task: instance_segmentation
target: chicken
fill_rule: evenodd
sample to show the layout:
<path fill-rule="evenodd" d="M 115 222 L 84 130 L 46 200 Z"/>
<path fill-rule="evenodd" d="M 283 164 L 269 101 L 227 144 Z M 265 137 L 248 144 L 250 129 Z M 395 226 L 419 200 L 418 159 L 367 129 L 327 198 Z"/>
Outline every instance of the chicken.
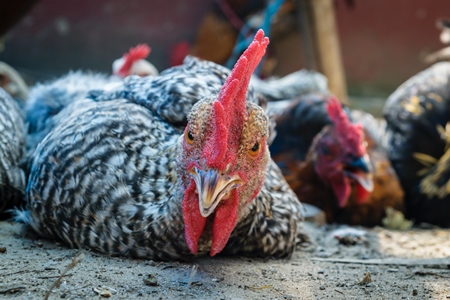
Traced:
<path fill-rule="evenodd" d="M 260 30 L 253 42 L 238 61 L 231 73 L 226 69 L 211 62 L 190 59 L 186 64 L 166 70 L 157 77 L 145 77 L 131 76 L 125 79 L 122 86 L 113 90 L 92 92 L 90 98 L 73 102 L 56 116 L 56 125 L 38 146 L 32 163 L 26 198 L 28 211 L 17 211 L 17 218 L 27 223 L 41 235 L 61 240 L 72 247 L 85 247 L 108 254 L 166 260 L 184 259 L 209 252 L 211 256 L 222 253 L 284 258 L 291 255 L 295 247 L 301 216 L 301 204 L 270 157 L 266 140 L 268 136 L 268 116 L 256 103 L 258 97 L 251 89 L 247 91 L 251 74 L 263 55 L 269 41 Z M 182 127 L 186 116 L 187 126 Z"/>
<path fill-rule="evenodd" d="M 17 103 L 22 107 L 28 96 L 28 87 L 24 80 L 18 72 L 12 67 L 4 62 L 0 62 L 0 88 L 4 89 L 8 93 L 15 99 L 16 99 L 21 101 Z"/>
<path fill-rule="evenodd" d="M 11 209 L 20 202 L 24 195 L 25 189 L 25 175 L 19 164 L 25 149 L 25 138 L 24 119 L 22 111 L 17 101 L 13 99 L 10 95 L 0 88 L 0 177 L 0 220 L 9 217 L 8 209 Z"/>
<path fill-rule="evenodd" d="M 277 126 L 277 135 L 270 149 L 273 158 L 280 167 L 288 182 L 302 202 L 313 204 L 324 210 L 328 222 L 333 222 L 370 226 L 379 225 L 385 214 L 385 208 L 390 206 L 401 211 L 403 202 L 403 192 L 381 144 L 382 139 L 374 118 L 367 114 L 356 110 L 343 109 L 335 97 L 327 101 L 328 96 L 321 94 L 315 94 L 292 100 L 285 109 L 277 108 L 274 116 Z M 350 124 L 349 116 L 357 121 L 362 124 Z"/>
<path fill-rule="evenodd" d="M 406 81 L 395 92 L 389 96 L 384 109 L 384 115 L 387 121 L 386 136 L 389 157 L 405 191 L 406 216 L 418 222 L 424 222 L 444 226 L 450 226 L 450 219 L 448 215 L 450 208 L 449 180 L 450 176 L 450 154 L 449 150 L 450 114 L 450 62 L 440 62 L 421 72 Z"/>
<path fill-rule="evenodd" d="M 424 57 L 423 61 L 429 65 L 442 61 L 449 61 L 450 59 L 450 46 L 448 46 L 450 43 L 450 20 L 446 19 L 438 19 L 436 23 L 438 29 L 441 29 L 440 40 L 446 47 L 436 51 L 429 54 Z"/>
<path fill-rule="evenodd" d="M 113 74 L 123 78 L 127 76 L 133 75 L 146 76 L 155 76 L 159 75 L 159 72 L 154 65 L 149 62 L 145 60 L 151 52 L 151 48 L 146 44 L 140 44 L 135 47 L 129 49 L 129 52 L 124 54 L 123 57 L 118 59 L 114 61 L 112 66 Z"/>

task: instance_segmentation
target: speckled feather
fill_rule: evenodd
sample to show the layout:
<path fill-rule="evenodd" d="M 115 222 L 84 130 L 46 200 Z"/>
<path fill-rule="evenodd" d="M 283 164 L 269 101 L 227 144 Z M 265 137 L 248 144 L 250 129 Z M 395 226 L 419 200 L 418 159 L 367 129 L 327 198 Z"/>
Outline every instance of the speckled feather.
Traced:
<path fill-rule="evenodd" d="M 280 78 L 271 78 L 264 80 L 262 80 L 255 76 L 252 76 L 250 83 L 254 89 L 265 96 L 270 101 L 275 101 L 293 99 L 302 95 L 313 93 L 328 93 L 328 82 L 326 77 L 320 73 L 310 70 L 303 69 L 292 73 Z"/>
<path fill-rule="evenodd" d="M 30 89 L 25 108 L 28 131 L 27 142 L 27 147 L 28 151 L 33 151 L 37 145 L 48 133 L 53 127 L 53 117 L 72 102 L 84 98 L 90 90 L 97 89 L 102 89 L 107 83 L 120 80 L 103 74 L 89 72 L 73 71 L 57 79 L 50 81 L 37 84 Z"/>
<path fill-rule="evenodd" d="M 120 98 L 125 98 L 135 103 L 143 106 L 149 109 L 154 115 L 158 115 L 165 121 L 180 128 L 184 128 L 187 123 L 187 116 L 193 105 L 201 99 L 217 94 L 230 73 L 230 70 L 222 66 L 212 62 L 198 59 L 192 56 L 187 56 L 182 65 L 167 69 L 162 72 L 156 77 L 148 77 L 144 80 L 135 75 L 125 78 L 123 84 L 112 91 L 107 93 L 93 91 L 88 98 L 98 101 L 102 101 Z M 248 91 L 247 97 L 249 101 L 262 105 L 265 100 L 260 96 L 250 87 Z"/>
<path fill-rule="evenodd" d="M 25 149 L 25 142 L 24 119 L 23 114 L 17 102 L 0 87 L 0 214 L 6 209 L 13 208 L 13 206 L 18 205 L 23 198 L 25 187 L 25 176 L 19 164 Z"/>
<path fill-rule="evenodd" d="M 74 102 L 54 118 L 55 126 L 38 147 L 32 165 L 27 194 L 29 213 L 20 214 L 35 230 L 45 236 L 57 238 L 76 248 L 87 247 L 107 254 L 158 259 L 185 259 L 192 256 L 186 244 L 181 206 L 184 190 L 180 173 L 180 154 L 182 147 L 182 125 L 186 122 L 188 113 L 199 100 L 217 93 L 229 73 L 227 69 L 209 62 L 188 59 L 186 65 L 169 69 L 156 78 L 128 77 L 122 86 L 111 92 L 96 92 L 91 94 L 91 98 Z M 239 220 L 225 248 L 221 253 L 252 255 L 267 257 L 289 257 L 294 249 L 298 226 L 301 216 L 301 205 L 285 181 L 276 165 L 271 161 L 267 168 L 267 174 L 261 191 L 253 201 L 239 212 Z M 198 244 L 198 254 L 206 254 L 211 246 L 208 224 Z M 251 110 L 258 98 L 250 90 L 246 109 Z M 194 69 L 199 63 L 203 67 Z"/>

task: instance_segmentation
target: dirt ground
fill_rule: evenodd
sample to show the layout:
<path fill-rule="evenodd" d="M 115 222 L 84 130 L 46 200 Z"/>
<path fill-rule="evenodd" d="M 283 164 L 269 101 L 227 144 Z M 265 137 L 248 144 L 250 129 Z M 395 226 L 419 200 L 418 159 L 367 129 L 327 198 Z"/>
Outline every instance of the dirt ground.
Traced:
<path fill-rule="evenodd" d="M 404 299 L 450 299 L 450 230 L 417 228 L 406 231 L 394 231 L 381 228 L 369 229 L 358 228 L 353 237 L 341 239 L 342 244 L 335 236 L 341 235 L 336 226 L 320 226 L 305 222 L 305 230 L 313 237 L 312 244 L 299 247 L 290 260 L 264 260 L 241 257 L 204 257 L 190 263 L 168 262 L 111 257 L 83 250 L 80 258 L 77 254 L 81 251 L 68 248 L 54 241 L 40 239 L 23 233 L 21 225 L 0 221 L 0 299 L 43 299 L 50 288 L 50 299 L 100 299 L 108 296 L 114 299 Z M 54 288 L 51 287 L 74 258 L 83 260 L 66 273 Z"/>

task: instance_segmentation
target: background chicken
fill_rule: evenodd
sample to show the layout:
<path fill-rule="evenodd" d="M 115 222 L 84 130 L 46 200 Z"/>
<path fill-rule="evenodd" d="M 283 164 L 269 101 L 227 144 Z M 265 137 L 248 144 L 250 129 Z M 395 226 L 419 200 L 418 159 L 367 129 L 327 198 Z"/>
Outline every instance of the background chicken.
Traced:
<path fill-rule="evenodd" d="M 159 73 L 155 66 L 145 59 L 151 54 L 151 48 L 146 44 L 140 44 L 133 48 L 132 48 L 120 58 L 114 61 L 112 66 L 113 74 L 119 76 L 123 78 L 132 75 L 146 76 L 150 75 L 153 76 L 157 76 Z"/>
<path fill-rule="evenodd" d="M 449 138 L 450 128 L 449 124 L 450 118 L 450 62 L 440 62 L 414 76 L 401 85 L 388 99 L 384 109 L 384 113 L 387 123 L 387 143 L 389 157 L 405 191 L 405 202 L 407 210 L 407 216 L 418 222 L 425 222 L 445 226 L 450 226 L 450 220 L 448 213 L 450 209 L 450 196 L 449 192 L 450 166 Z"/>
<path fill-rule="evenodd" d="M 0 88 L 4 89 L 8 93 L 15 99 L 20 100 L 18 103 L 22 108 L 28 96 L 28 87 L 24 80 L 21 76 L 14 68 L 9 65 L 5 63 L 0 61 Z"/>
<path fill-rule="evenodd" d="M 450 46 L 448 46 L 450 43 L 450 20 L 448 19 L 438 19 L 436 23 L 437 27 L 437 28 L 441 29 L 440 40 L 446 47 L 436 51 L 429 54 L 424 57 L 424 62 L 430 65 L 441 61 L 449 61 L 450 59 Z"/>
<path fill-rule="evenodd" d="M 270 159 L 266 142 L 268 135 L 268 118 L 260 107 L 254 103 L 258 98 L 251 90 L 247 92 L 250 76 L 264 53 L 268 41 L 260 31 L 231 74 L 222 67 L 206 61 L 188 60 L 185 65 L 166 70 L 158 77 L 144 77 L 132 76 L 125 79 L 122 86 L 113 91 L 91 93 L 91 99 L 75 101 L 55 117 L 56 125 L 38 147 L 32 165 L 27 195 L 28 211 L 18 213 L 18 217 L 28 223 L 40 234 L 60 239 L 74 247 L 86 247 L 109 254 L 164 259 L 184 259 L 193 254 L 237 253 L 267 257 L 288 257 L 294 249 L 301 205 L 275 165 Z M 187 122 L 184 131 L 182 124 Z"/>
<path fill-rule="evenodd" d="M 347 224 L 372 226 L 380 224 L 385 214 L 385 208 L 390 206 L 401 211 L 403 200 L 403 193 L 398 180 L 381 145 L 380 124 L 369 114 L 354 110 L 343 109 L 336 99 L 327 101 L 328 96 L 319 94 L 302 97 L 274 110 L 277 127 L 277 135 L 270 148 L 273 158 L 280 167 L 288 182 L 302 202 L 313 204 L 324 210 L 328 222 L 349 223 Z M 361 125 L 350 124 L 349 117 Z"/>
<path fill-rule="evenodd" d="M 4 211 L 12 208 L 20 202 L 24 195 L 25 187 L 25 176 L 23 171 L 19 166 L 19 164 L 25 149 L 25 134 L 23 113 L 17 101 L 13 99 L 10 95 L 0 88 L 0 176 L 0 220 L 10 216 Z"/>

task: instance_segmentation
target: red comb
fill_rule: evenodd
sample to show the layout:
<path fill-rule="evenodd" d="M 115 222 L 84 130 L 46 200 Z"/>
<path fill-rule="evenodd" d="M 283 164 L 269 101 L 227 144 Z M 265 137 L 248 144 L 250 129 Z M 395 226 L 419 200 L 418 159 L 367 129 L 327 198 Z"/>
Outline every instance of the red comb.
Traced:
<path fill-rule="evenodd" d="M 147 58 L 151 51 L 151 48 L 146 44 L 138 44 L 135 48 L 130 48 L 128 53 L 125 53 L 123 57 L 124 57 L 125 61 L 121 68 L 119 69 L 118 74 L 118 75 L 123 76 L 128 76 L 130 72 L 134 62 L 138 60 Z"/>
<path fill-rule="evenodd" d="M 246 104 L 246 96 L 249 83 L 251 76 L 265 53 L 269 40 L 264 34 L 263 30 L 259 29 L 253 41 L 239 59 L 236 63 L 231 73 L 224 84 L 213 106 L 213 116 L 215 124 L 212 135 L 212 141 L 205 150 L 205 155 L 209 166 L 219 169 L 225 169 L 226 165 L 235 159 L 233 152 L 226 150 L 236 148 L 238 143 L 233 143 L 233 139 L 228 139 L 231 133 L 235 138 L 239 137 L 247 115 Z"/>
<path fill-rule="evenodd" d="M 362 156 L 366 152 L 363 143 L 363 135 L 362 128 L 361 124 L 355 124 L 351 123 L 347 115 L 344 111 L 341 104 L 337 98 L 333 96 L 328 100 L 327 109 L 328 115 L 333 124 L 336 129 L 339 138 L 342 144 L 347 145 L 356 151 L 355 155 Z"/>

